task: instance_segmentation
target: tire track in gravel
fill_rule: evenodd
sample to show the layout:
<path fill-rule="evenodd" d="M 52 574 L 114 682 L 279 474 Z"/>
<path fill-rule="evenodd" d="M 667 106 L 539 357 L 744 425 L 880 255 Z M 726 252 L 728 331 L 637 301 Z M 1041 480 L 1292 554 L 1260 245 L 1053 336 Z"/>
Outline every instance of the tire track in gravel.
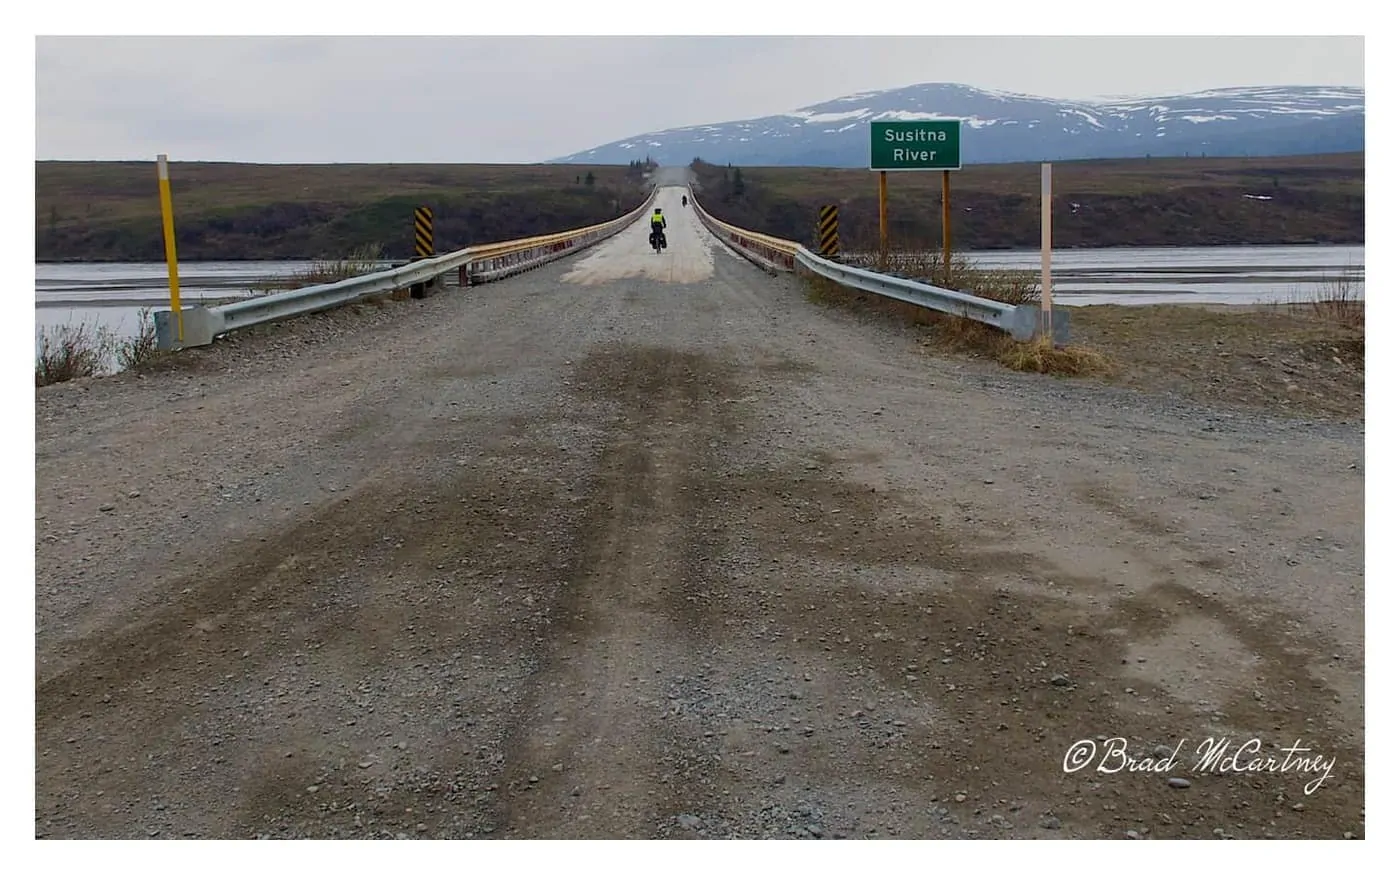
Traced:
<path fill-rule="evenodd" d="M 443 618 L 509 617 L 517 633 L 541 618 L 493 592 L 485 575 L 559 560 L 514 550 L 515 537 L 484 523 L 523 515 L 528 532 L 549 532 L 561 512 L 530 511 L 529 496 L 541 496 L 537 508 L 569 504 L 557 491 L 569 476 L 537 482 L 531 472 L 544 454 L 547 434 L 519 414 L 544 406 L 570 344 L 583 349 L 610 300 L 605 291 L 564 297 L 546 286 L 513 300 L 434 302 L 450 316 L 436 332 L 411 324 L 393 326 L 380 341 L 338 352 L 337 379 L 319 399 L 342 415 L 313 420 L 283 460 L 228 461 L 236 475 L 264 465 L 333 471 L 342 488 L 296 509 L 289 519 L 228 506 L 246 539 L 225 533 L 209 552 L 183 558 L 150 543 L 142 575 L 124 576 L 121 562 L 103 563 L 113 607 L 84 613 L 81 625 L 63 638 L 41 637 L 36 685 L 36 813 L 53 824 L 40 832 L 75 830 L 78 835 L 147 834 L 133 808 L 141 797 L 184 798 L 182 806 L 160 805 L 156 830 L 238 838 L 259 830 L 361 834 L 388 820 L 394 830 L 417 828 L 401 814 L 427 786 L 397 774 L 369 804 L 348 790 L 335 818 L 305 787 L 322 786 L 377 745 L 364 730 L 401 731 L 426 748 L 414 761 L 455 763 L 446 773 L 476 776 L 450 792 L 460 795 L 492 782 L 492 734 L 503 735 L 508 703 L 496 690 L 520 682 L 511 658 L 528 660 L 534 636 L 494 635 L 513 645 L 474 665 L 448 657 L 460 691 L 472 690 L 464 719 L 481 729 L 465 753 L 486 758 L 465 764 L 449 753 L 464 747 L 449 731 L 451 708 L 407 726 L 373 717 L 375 699 L 421 710 L 425 703 L 397 692 L 397 675 L 417 672 L 412 660 L 441 659 L 434 639 L 452 638 Z M 323 373 L 278 373 L 251 391 L 229 392 L 217 417 L 286 393 Z M 179 441 L 217 444 L 218 431 L 198 428 L 199 417 L 162 425 Z M 455 819 L 427 818 L 433 829 L 461 836 L 490 826 L 489 819 L 467 814 Z M 203 525 L 224 529 L 219 507 L 185 501 Z M 465 462 L 475 451 L 489 459 L 512 460 L 496 473 Z M 109 443 L 139 440 L 139 430 L 117 421 Z M 268 433 L 296 432 L 290 420 L 263 418 Z M 199 773 L 206 787 L 181 789 L 180 774 Z M 557 318 L 582 329 L 560 345 Z M 108 468 L 123 455 L 87 453 L 89 461 Z M 130 514 L 100 521 L 131 531 Z M 491 638 L 490 624 L 462 639 Z M 452 580 L 464 587 L 457 593 L 442 590 Z M 421 332 L 418 346 L 399 343 Z M 493 312 L 511 319 L 471 318 Z"/>
<path fill-rule="evenodd" d="M 96 409 L 92 438 L 156 471 L 147 436 L 210 454 L 247 436 L 237 419 L 262 417 L 252 443 L 275 461 L 219 457 L 217 476 L 231 481 L 279 464 L 287 514 L 181 494 L 169 483 L 141 489 L 170 503 L 140 516 L 92 515 L 97 535 L 136 538 L 140 548 L 71 583 L 74 601 L 105 585 L 121 611 L 79 610 L 91 635 L 43 628 L 36 677 L 36 830 L 60 836 L 595 837 L 698 835 L 1098 836 L 1333 835 L 1365 825 L 1361 701 L 1328 715 L 1362 668 L 1345 662 L 1317 672 L 1335 650 L 1291 592 L 1311 580 L 1228 563 L 1189 534 L 1204 527 L 1240 528 L 1249 501 L 1197 511 L 1195 496 L 1242 452 L 1237 442 L 1199 436 L 1179 412 L 1116 408 L 1113 396 L 922 357 L 910 335 L 811 308 L 799 284 L 716 254 L 714 276 L 700 284 L 624 280 L 591 288 L 561 283 L 568 262 L 443 300 L 306 358 L 262 357 L 247 375 L 201 374 L 223 406 L 180 402 L 186 421 L 148 425 L 123 411 L 132 397 L 158 418 L 171 378 L 57 415 L 41 437 L 52 451 Z M 1190 791 L 1169 790 L 1160 776 L 1065 774 L 1060 761 L 1071 740 L 1106 732 L 1127 735 L 1135 753 L 1204 733 L 1324 740 L 1339 765 L 1321 794 L 1301 798 L 1301 775 L 1193 775 Z M 77 484 L 120 483 L 124 465 L 75 440 L 39 463 L 41 485 L 69 475 L 56 509 L 96 503 Z M 1322 530 L 1346 535 L 1348 492 L 1291 472 L 1314 447 L 1299 443 L 1272 470 L 1290 502 L 1342 501 Z M 40 592 L 58 588 L 69 548 L 41 542 Z M 161 553 L 162 541 L 209 552 L 195 567 Z M 285 401 L 313 404 L 322 420 L 298 423 Z M 1278 537 L 1264 518 L 1237 547 Z M 1161 458 L 1147 474 L 1120 443 Z M 1317 576 L 1340 565 L 1319 547 Z M 342 488 L 322 493 L 319 470 Z"/>
<path fill-rule="evenodd" d="M 598 465 L 589 514 L 578 533 L 580 561 L 570 577 L 559 611 L 561 618 L 544 672 L 535 677 L 520 729 L 508 747 L 502 817 L 509 833 L 533 838 L 652 837 L 677 808 L 684 808 L 693 773 L 682 781 L 674 754 L 692 746 L 666 723 L 665 673 L 690 658 L 696 636 L 704 637 L 712 621 L 703 610 L 704 562 L 714 549 L 703 505 L 710 490 L 704 478 L 714 450 L 730 428 L 720 408 L 733 391 L 720 364 L 701 356 L 665 349 L 609 346 L 591 352 L 578 369 L 579 390 L 594 399 L 614 403 L 619 412 Z"/>
<path fill-rule="evenodd" d="M 488 383 L 497 372 L 511 372 L 515 355 L 556 347 L 558 320 L 587 324 L 603 297 L 552 295 L 552 286 L 509 281 L 490 288 L 490 298 L 471 289 L 445 293 L 478 297 L 428 299 L 426 306 L 402 301 L 402 321 L 363 329 L 365 336 L 327 350 L 297 346 L 291 362 L 277 356 L 237 365 L 239 373 L 199 373 L 220 358 L 238 358 L 241 346 L 255 348 L 284 327 L 295 333 L 314 329 L 308 325 L 269 326 L 229 345 L 191 351 L 194 375 L 160 374 L 112 387 L 127 403 L 109 403 L 100 393 L 77 395 L 74 403 L 99 412 L 97 416 L 66 416 L 38 429 L 36 514 L 41 518 L 36 570 L 41 578 L 69 582 L 38 605 L 42 626 L 55 628 L 60 640 L 92 634 L 141 603 L 151 592 L 152 575 L 206 560 L 203 550 L 145 540 L 138 535 L 158 517 L 182 512 L 189 518 L 187 543 L 253 537 L 260 523 L 293 526 L 327 501 L 339 501 L 349 487 L 392 476 L 404 465 L 400 450 L 439 422 L 468 408 L 473 380 Z M 107 550 L 100 570 L 72 561 L 73 531 L 93 545 L 122 538 L 120 555 Z M 75 603 L 70 595 L 82 591 L 89 599 Z M 111 498 L 93 484 L 111 484 Z M 98 512 L 105 500 L 116 512 Z M 75 419 L 78 429 L 57 427 Z M 59 530 L 46 540 L 45 527 Z"/>

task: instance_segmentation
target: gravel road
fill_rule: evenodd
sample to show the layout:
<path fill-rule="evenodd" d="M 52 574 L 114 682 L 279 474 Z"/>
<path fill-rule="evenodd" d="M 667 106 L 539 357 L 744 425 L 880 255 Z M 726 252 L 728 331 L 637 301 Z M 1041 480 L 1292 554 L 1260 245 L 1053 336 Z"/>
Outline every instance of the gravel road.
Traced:
<path fill-rule="evenodd" d="M 654 255 L 640 224 L 587 253 L 499 283 L 294 320 L 185 353 L 163 371 L 53 386 L 36 392 L 36 836 L 56 838 L 880 837 L 1157 838 L 1364 837 L 1363 427 L 1278 419 L 928 356 L 903 329 L 808 303 L 797 277 L 765 275 L 703 235 L 673 189 L 663 191 L 671 248 Z M 1199 744 L 1226 739 L 1224 770 L 1197 769 Z M 1132 757 L 1156 757 L 1157 771 L 1115 770 L 1115 737 Z M 1312 749 L 1269 771 L 1248 764 L 1296 742 Z M 1094 742 L 1087 768 L 1066 772 L 1066 754 L 1080 738 Z"/>

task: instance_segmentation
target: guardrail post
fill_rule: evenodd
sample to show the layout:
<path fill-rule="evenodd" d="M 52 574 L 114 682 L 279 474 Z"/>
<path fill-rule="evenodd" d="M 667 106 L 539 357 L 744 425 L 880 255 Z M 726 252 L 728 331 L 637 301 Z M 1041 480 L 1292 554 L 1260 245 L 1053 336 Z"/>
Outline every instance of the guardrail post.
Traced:
<path fill-rule="evenodd" d="M 839 254 L 838 213 L 838 205 L 825 205 L 820 208 L 818 224 L 818 245 L 820 255 L 825 258 L 836 258 Z"/>
<path fill-rule="evenodd" d="M 1053 346 L 1060 347 L 1068 345 L 1070 341 L 1069 314 L 1062 309 L 1053 311 L 1047 318 L 1037 304 L 1022 304 L 1016 306 L 1014 311 L 1005 320 L 1002 327 L 1017 341 L 1029 341 L 1047 334 Z M 1047 330 L 1047 320 L 1050 323 Z"/>
<path fill-rule="evenodd" d="M 219 332 L 222 321 L 214 311 L 202 306 L 185 309 L 181 315 L 170 311 L 158 311 L 153 314 L 156 330 L 157 350 L 170 351 L 211 344 Z M 183 331 L 182 339 L 177 333 L 182 325 Z"/>

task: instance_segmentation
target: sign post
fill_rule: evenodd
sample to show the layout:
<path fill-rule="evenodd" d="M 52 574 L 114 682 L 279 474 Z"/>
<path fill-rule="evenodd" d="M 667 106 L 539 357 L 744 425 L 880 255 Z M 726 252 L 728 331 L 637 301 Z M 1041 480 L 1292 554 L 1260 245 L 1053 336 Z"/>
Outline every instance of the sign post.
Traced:
<path fill-rule="evenodd" d="M 1042 328 L 1045 337 L 1053 339 L 1051 276 L 1051 163 L 1042 163 L 1041 194 L 1042 206 L 1041 211 L 1042 233 L 1041 278 L 1042 289 L 1041 302 Z"/>
<path fill-rule="evenodd" d="M 887 216 L 887 171 L 943 170 L 942 200 L 943 214 L 943 259 L 946 283 L 950 270 L 951 248 L 950 171 L 961 169 L 961 119 L 931 119 L 906 121 L 871 121 L 870 170 L 879 172 L 879 193 L 881 265 L 884 270 L 888 247 Z"/>
<path fill-rule="evenodd" d="M 887 265 L 888 242 L 887 229 L 887 177 L 886 172 L 882 170 L 879 174 L 878 198 L 879 204 L 879 253 L 881 270 L 885 269 Z"/>
<path fill-rule="evenodd" d="M 171 308 L 176 320 L 176 341 L 183 344 L 183 324 L 179 285 L 175 236 L 173 218 L 173 210 L 169 179 L 168 158 L 167 154 L 158 154 L 157 159 L 158 181 L 170 292 Z"/>
<path fill-rule="evenodd" d="M 950 183 L 951 171 L 945 169 L 942 174 L 942 216 L 943 248 L 942 259 L 944 270 L 944 283 L 945 287 L 949 284 L 951 272 L 951 220 L 950 197 Z"/>

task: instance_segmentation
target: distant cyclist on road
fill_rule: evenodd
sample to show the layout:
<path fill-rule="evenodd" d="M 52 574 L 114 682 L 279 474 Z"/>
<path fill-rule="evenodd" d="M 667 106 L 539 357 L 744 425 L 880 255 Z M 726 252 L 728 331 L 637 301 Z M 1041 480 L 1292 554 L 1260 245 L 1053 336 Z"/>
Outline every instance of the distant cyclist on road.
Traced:
<path fill-rule="evenodd" d="M 685 207 L 687 206 L 687 198 L 684 194 L 682 197 L 682 206 Z"/>
<path fill-rule="evenodd" d="M 664 231 L 666 227 L 666 221 L 661 208 L 655 208 L 653 213 L 650 218 L 651 230 L 653 239 L 660 238 L 661 248 L 666 248 L 666 243 Z"/>

